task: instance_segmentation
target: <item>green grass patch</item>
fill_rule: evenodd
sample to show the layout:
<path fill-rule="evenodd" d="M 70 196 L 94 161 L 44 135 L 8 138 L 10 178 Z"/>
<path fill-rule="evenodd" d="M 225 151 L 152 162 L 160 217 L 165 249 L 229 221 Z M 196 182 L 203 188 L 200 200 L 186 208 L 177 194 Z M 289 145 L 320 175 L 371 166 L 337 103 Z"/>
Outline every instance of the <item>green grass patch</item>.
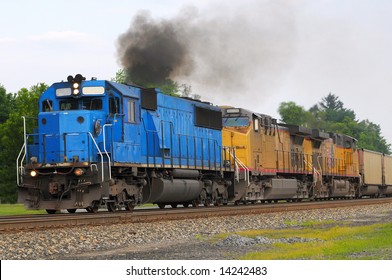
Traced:
<path fill-rule="evenodd" d="M 27 210 L 24 206 L 23 204 L 0 204 L 0 216 L 15 215 L 34 214 L 46 214 L 46 211 L 44 210 Z"/>
<path fill-rule="evenodd" d="M 330 225 L 337 224 L 337 221 L 331 220 L 327 220 L 319 221 L 309 220 L 302 222 L 301 222 L 294 220 L 285 220 L 284 223 L 285 225 L 293 227 L 297 226 L 304 227 L 312 227 Z"/>
<path fill-rule="evenodd" d="M 285 259 L 340 260 L 347 259 L 383 259 L 392 255 L 392 223 L 359 226 L 350 226 L 346 224 L 330 227 L 315 228 L 315 223 L 308 227 L 291 229 L 246 231 L 235 233 L 245 237 L 250 237 L 263 236 L 274 239 L 282 238 L 299 237 L 311 239 L 316 241 L 292 243 L 277 243 L 261 246 L 262 251 L 249 253 L 243 256 L 242 259 L 270 259 L 274 260 Z"/>

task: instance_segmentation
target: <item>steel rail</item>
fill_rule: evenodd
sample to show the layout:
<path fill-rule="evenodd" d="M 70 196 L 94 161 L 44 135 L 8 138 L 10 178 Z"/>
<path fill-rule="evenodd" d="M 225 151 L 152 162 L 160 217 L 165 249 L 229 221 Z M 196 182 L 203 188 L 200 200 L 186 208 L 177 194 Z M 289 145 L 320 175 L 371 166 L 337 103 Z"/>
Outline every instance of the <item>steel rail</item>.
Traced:
<path fill-rule="evenodd" d="M 266 213 L 273 213 L 291 211 L 297 211 L 319 209 L 327 209 L 392 203 L 392 198 L 381 198 L 377 199 L 341 200 L 333 200 L 317 202 L 285 203 L 260 204 L 233 206 L 211 207 L 170 208 L 166 209 L 145 209 L 141 208 L 137 209 L 132 213 L 124 211 L 112 212 L 84 213 L 47 215 L 43 214 L 15 216 L 0 216 L 0 233 L 30 230 L 44 230 L 58 228 L 81 226 L 88 226 L 107 225 L 125 223 L 146 223 L 173 220 L 204 218 L 225 216 L 244 215 L 256 215 Z"/>

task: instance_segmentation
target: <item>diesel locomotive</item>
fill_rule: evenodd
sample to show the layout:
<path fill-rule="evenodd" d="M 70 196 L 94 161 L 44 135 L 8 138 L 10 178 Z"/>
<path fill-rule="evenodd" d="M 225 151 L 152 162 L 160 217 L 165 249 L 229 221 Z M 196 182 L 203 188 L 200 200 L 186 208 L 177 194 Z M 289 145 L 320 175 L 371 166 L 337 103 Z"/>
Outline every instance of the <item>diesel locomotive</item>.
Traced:
<path fill-rule="evenodd" d="M 83 207 L 90 212 L 96 212 L 100 206 L 106 206 L 110 212 L 122 208 L 132 210 L 137 204 L 154 203 L 162 208 L 168 205 L 175 207 L 180 204 L 186 207 L 192 204 L 194 206 L 227 203 L 230 196 L 234 196 L 234 174 L 229 165 L 225 164 L 222 151 L 222 110 L 208 103 L 165 95 L 157 89 L 149 89 L 93 79 L 88 81 L 79 74 L 74 77 L 69 76 L 66 81 L 53 84 L 39 97 L 39 111 L 36 128 L 32 133 L 24 132 L 24 144 L 17 161 L 18 177 L 18 201 L 30 209 L 46 209 L 48 213 L 53 213 L 60 209 L 66 209 L 71 213 Z"/>
<path fill-rule="evenodd" d="M 96 213 L 101 206 L 113 211 L 124 208 L 130 212 L 137 204 L 156 203 L 161 209 L 170 204 L 174 209 L 177 205 L 190 206 L 217 206 L 231 202 L 238 203 L 272 202 L 280 200 L 299 201 L 306 199 L 332 199 L 388 196 L 392 195 L 392 156 L 356 148 L 356 139 L 349 136 L 288 124 L 278 124 L 275 118 L 240 108 L 215 106 L 207 102 L 165 95 L 158 89 L 149 89 L 97 79 L 87 80 L 79 74 L 48 88 L 39 99 L 39 111 L 35 131 L 28 131 L 25 117 L 24 134 L 24 143 L 17 160 L 18 201 L 30 209 L 45 209 L 49 214 L 65 208 L 71 213 L 81 208 Z"/>

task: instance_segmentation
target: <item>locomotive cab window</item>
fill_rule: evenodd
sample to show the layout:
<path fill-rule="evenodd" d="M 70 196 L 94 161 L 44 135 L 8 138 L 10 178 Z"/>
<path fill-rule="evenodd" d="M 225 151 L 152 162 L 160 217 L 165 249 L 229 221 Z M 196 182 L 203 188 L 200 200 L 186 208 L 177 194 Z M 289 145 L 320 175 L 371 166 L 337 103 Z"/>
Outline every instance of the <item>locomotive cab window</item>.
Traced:
<path fill-rule="evenodd" d="M 255 118 L 253 124 L 254 122 L 254 131 L 257 132 L 259 131 L 259 127 L 260 123 L 259 125 L 259 119 L 257 118 Z"/>
<path fill-rule="evenodd" d="M 110 115 L 120 114 L 120 108 L 119 103 L 120 105 L 119 98 L 117 97 L 112 96 L 109 100 L 109 111 Z"/>
<path fill-rule="evenodd" d="M 48 112 L 53 111 L 53 104 L 52 100 L 46 99 L 46 100 L 42 102 L 42 111 L 44 112 Z"/>
<path fill-rule="evenodd" d="M 77 110 L 78 108 L 78 100 L 72 99 L 68 100 L 60 101 L 60 109 L 61 111 L 68 110 Z"/>
<path fill-rule="evenodd" d="M 249 118 L 247 117 L 232 117 L 228 118 L 223 118 L 223 126 L 228 127 L 245 127 L 249 126 Z"/>
<path fill-rule="evenodd" d="M 83 109 L 86 110 L 101 110 L 102 108 L 102 99 L 97 98 L 93 99 L 89 99 L 91 98 L 87 99 L 84 99 L 83 102 Z"/>
<path fill-rule="evenodd" d="M 126 108 L 127 116 L 127 122 L 132 123 L 136 123 L 136 100 L 130 99 L 128 99 L 126 105 L 127 103 L 127 110 Z"/>

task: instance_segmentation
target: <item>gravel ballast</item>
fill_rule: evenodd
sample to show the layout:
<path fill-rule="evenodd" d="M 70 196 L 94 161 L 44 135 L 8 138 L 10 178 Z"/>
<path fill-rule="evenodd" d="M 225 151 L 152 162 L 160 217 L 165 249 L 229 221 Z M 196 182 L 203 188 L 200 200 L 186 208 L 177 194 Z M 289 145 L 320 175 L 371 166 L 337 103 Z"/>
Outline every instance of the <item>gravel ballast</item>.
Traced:
<path fill-rule="evenodd" d="M 93 226 L 77 227 L 36 231 L 24 231 L 16 233 L 0 233 L 0 259 L 4 260 L 43 259 L 229 259 L 236 258 L 250 251 L 254 246 L 276 242 L 294 243 L 299 242 L 310 242 L 310 240 L 293 237 L 286 240 L 274 240 L 261 236 L 254 238 L 239 237 L 235 232 L 247 230 L 288 228 L 292 224 L 297 224 L 307 221 L 348 221 L 356 225 L 367 224 L 392 221 L 392 202 L 387 204 L 316 210 L 227 217 L 201 218 L 192 220 L 166 221 L 151 223 L 132 223 L 103 226 Z M 232 233 L 226 238 L 214 243 L 208 242 L 208 238 L 221 233 Z"/>

